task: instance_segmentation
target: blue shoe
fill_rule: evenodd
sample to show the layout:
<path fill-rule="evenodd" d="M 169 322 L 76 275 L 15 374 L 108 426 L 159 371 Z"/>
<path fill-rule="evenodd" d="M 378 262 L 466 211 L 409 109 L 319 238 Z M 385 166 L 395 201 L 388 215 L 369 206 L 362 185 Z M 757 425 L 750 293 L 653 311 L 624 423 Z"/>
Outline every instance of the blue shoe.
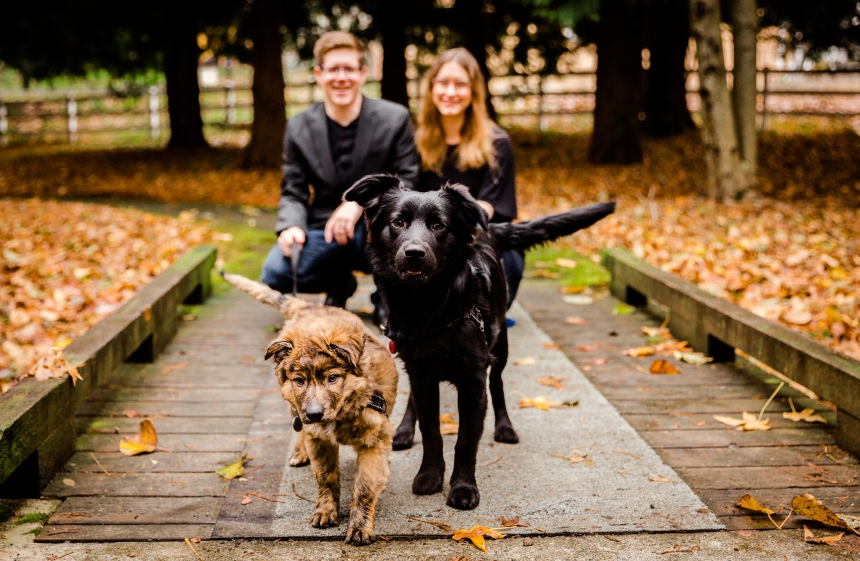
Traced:
<path fill-rule="evenodd" d="M 506 328 L 509 329 L 516 325 L 516 320 L 509 318 L 505 317 Z"/>

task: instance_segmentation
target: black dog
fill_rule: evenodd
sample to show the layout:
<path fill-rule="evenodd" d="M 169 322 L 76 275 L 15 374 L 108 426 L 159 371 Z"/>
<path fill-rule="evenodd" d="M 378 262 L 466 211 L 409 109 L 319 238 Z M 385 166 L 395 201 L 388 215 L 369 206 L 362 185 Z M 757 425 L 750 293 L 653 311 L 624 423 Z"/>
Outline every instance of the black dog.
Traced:
<path fill-rule="evenodd" d="M 505 322 L 506 286 L 499 252 L 506 249 L 525 249 L 587 227 L 614 211 L 615 202 L 597 204 L 519 224 L 488 224 L 486 214 L 462 185 L 447 185 L 440 190 L 424 193 L 406 190 L 395 176 L 380 174 L 363 177 L 344 194 L 344 200 L 357 202 L 364 208 L 368 234 L 367 251 L 378 288 L 389 313 L 387 332 L 406 367 L 423 442 L 424 452 L 421 466 L 413 482 L 413 493 L 423 495 L 441 492 L 445 467 L 439 421 L 439 382 L 450 381 L 458 390 L 459 429 L 447 505 L 460 509 L 474 509 L 480 502 L 475 478 L 476 456 L 487 407 L 486 388 L 488 368 L 495 419 L 495 441 L 513 443 L 519 442 L 506 410 L 501 375 L 509 355 Z M 408 413 L 401 426 L 411 441 L 415 421 Z"/>

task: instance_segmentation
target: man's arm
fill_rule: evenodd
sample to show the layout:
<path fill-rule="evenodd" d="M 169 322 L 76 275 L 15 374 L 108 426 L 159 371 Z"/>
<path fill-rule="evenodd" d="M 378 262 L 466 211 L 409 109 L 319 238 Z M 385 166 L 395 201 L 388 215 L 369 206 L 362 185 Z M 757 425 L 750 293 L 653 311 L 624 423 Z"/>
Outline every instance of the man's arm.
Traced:
<path fill-rule="evenodd" d="M 420 170 L 420 160 L 415 146 L 414 135 L 411 122 L 408 111 L 404 111 L 399 122 L 393 141 L 394 147 L 393 172 L 398 175 L 407 189 L 417 189 L 418 177 Z"/>
<path fill-rule="evenodd" d="M 296 227 L 307 232 L 308 202 L 310 198 L 310 193 L 305 168 L 306 164 L 297 147 L 295 136 L 291 131 L 297 127 L 288 125 L 285 134 L 283 156 L 281 190 L 278 218 L 275 230 L 279 235 L 285 230 L 292 227 Z"/>

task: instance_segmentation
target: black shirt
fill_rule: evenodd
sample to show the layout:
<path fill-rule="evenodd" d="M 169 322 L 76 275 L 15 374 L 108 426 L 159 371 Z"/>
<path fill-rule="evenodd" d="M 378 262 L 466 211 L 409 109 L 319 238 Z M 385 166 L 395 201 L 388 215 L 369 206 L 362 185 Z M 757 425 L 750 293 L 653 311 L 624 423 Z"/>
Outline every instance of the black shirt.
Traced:
<path fill-rule="evenodd" d="M 432 171 L 424 170 L 419 177 L 419 189 L 423 191 L 439 190 L 446 182 L 462 184 L 468 188 L 471 195 L 476 199 L 488 202 L 495 212 L 491 222 L 510 222 L 517 217 L 514 162 L 512 145 L 509 135 L 500 128 L 494 126 L 494 150 L 496 161 L 496 168 L 491 168 L 488 163 L 477 169 L 461 170 L 457 168 L 456 146 L 449 146 L 447 157 L 442 167 L 441 176 Z"/>
<path fill-rule="evenodd" d="M 329 140 L 329 144 L 333 162 L 337 176 L 338 183 L 344 188 L 348 187 L 349 176 L 353 166 L 358 119 L 353 120 L 348 126 L 342 126 L 327 116 L 326 116 Z"/>

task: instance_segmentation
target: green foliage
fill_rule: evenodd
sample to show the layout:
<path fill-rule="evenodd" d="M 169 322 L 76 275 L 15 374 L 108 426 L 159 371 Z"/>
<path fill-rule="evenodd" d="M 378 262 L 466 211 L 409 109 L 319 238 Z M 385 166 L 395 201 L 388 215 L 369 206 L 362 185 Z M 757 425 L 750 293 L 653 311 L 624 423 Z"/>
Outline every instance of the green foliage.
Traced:
<path fill-rule="evenodd" d="M 51 513 L 43 513 L 37 512 L 35 513 L 31 513 L 20 516 L 15 522 L 15 525 L 21 525 L 31 523 L 37 523 L 41 525 L 46 525 L 51 516 Z"/>
<path fill-rule="evenodd" d="M 600 265 L 568 248 L 564 248 L 553 244 L 549 244 L 532 249 L 526 253 L 526 271 L 534 271 L 540 269 L 559 274 L 559 278 L 552 282 L 557 282 L 562 286 L 589 286 L 607 284 L 611 278 L 610 273 Z M 558 266 L 555 261 L 560 258 L 574 260 L 578 265 L 574 268 L 566 268 Z"/>
<path fill-rule="evenodd" d="M 225 271 L 242 275 L 248 278 L 255 279 L 259 277 L 265 257 L 276 241 L 274 234 L 270 229 L 250 226 L 243 222 L 224 220 L 218 220 L 209 225 L 213 230 L 232 235 L 232 239 L 228 242 L 222 242 L 219 246 L 219 255 L 224 261 L 224 267 Z M 218 275 L 216 283 L 225 283 Z"/>
<path fill-rule="evenodd" d="M 573 28 L 583 20 L 588 19 L 595 21 L 599 21 L 598 14 L 600 0 L 521 0 L 524 4 L 532 6 L 535 14 L 548 20 L 557 22 L 564 26 Z"/>

